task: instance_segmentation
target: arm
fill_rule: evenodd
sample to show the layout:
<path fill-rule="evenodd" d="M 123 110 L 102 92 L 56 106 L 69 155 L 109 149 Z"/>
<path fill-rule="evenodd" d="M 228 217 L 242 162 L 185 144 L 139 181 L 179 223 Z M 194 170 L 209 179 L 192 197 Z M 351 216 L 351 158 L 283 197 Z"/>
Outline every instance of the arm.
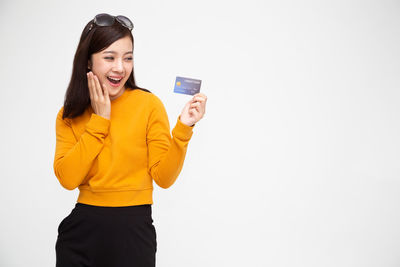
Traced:
<path fill-rule="evenodd" d="M 174 183 L 182 169 L 187 149 L 188 143 L 193 133 L 193 126 L 188 126 L 182 123 L 179 116 L 175 127 L 172 132 L 172 139 L 170 133 L 170 128 L 167 114 L 165 108 L 158 96 L 152 95 L 150 107 L 151 107 L 147 129 L 148 162 L 148 170 L 151 176 L 158 185 L 163 188 L 168 188 Z"/>
<path fill-rule="evenodd" d="M 73 190 L 81 184 L 92 166 L 94 160 L 100 152 L 103 147 L 105 138 L 109 132 L 110 120 L 109 120 L 92 112 L 91 118 L 86 125 L 85 131 L 77 142 L 75 138 L 70 123 L 68 119 L 62 120 L 63 109 L 62 107 L 57 116 L 56 123 L 56 147 L 53 168 L 56 176 L 63 187 L 69 190 Z"/>

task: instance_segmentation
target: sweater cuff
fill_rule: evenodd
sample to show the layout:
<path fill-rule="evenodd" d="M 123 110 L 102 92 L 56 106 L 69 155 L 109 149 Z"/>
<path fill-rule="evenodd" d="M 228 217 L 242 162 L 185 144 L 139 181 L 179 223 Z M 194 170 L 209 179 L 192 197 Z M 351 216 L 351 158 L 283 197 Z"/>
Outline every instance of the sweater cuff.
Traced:
<path fill-rule="evenodd" d="M 180 121 L 180 115 L 177 120 L 177 122 L 172 132 L 173 136 L 183 141 L 188 141 L 190 140 L 192 135 L 193 135 L 193 131 L 194 125 L 193 126 L 189 126 Z"/>
<path fill-rule="evenodd" d="M 90 119 L 86 125 L 87 128 L 96 132 L 103 133 L 108 133 L 111 122 L 111 121 L 101 116 L 96 114 L 97 113 L 92 113 Z"/>

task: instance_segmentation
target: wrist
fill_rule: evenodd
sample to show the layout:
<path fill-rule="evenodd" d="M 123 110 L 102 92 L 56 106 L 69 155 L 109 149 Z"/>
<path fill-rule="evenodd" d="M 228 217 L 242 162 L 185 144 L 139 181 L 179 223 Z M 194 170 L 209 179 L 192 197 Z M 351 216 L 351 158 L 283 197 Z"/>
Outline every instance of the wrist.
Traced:
<path fill-rule="evenodd" d="M 186 120 L 181 120 L 181 116 L 179 114 L 178 120 L 183 124 L 187 126 L 192 127 L 196 124 L 195 123 L 191 123 L 184 121 Z"/>

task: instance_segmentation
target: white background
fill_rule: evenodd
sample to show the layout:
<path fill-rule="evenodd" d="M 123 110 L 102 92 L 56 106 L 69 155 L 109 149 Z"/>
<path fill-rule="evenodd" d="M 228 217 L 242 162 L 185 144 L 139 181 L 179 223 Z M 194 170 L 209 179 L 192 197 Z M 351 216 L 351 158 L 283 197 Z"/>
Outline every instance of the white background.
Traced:
<path fill-rule="evenodd" d="M 0 99 L 1 146 L 0 227 L 0 266 L 55 266 L 55 246 L 58 224 L 72 211 L 79 190 L 69 191 L 62 188 L 53 172 L 56 115 L 63 102 L 71 72 L 73 58 L 83 26 L 98 13 L 124 14 L 134 22 L 134 67 L 138 85 L 148 89 L 160 97 L 167 109 L 172 129 L 184 105 L 192 97 L 173 93 L 175 76 L 191 77 L 203 80 L 201 91 L 208 96 L 206 115 L 195 127 L 181 175 L 173 186 L 166 190 L 156 187 L 154 193 L 153 218 L 157 233 L 157 267 L 248 266 L 363 267 L 370 266 L 400 266 L 400 129 L 399 125 L 400 105 L 400 2 L 384 0 L 368 1 L 157 1 L 29 1 L 1 0 L 0 5 L 1 94 Z"/>

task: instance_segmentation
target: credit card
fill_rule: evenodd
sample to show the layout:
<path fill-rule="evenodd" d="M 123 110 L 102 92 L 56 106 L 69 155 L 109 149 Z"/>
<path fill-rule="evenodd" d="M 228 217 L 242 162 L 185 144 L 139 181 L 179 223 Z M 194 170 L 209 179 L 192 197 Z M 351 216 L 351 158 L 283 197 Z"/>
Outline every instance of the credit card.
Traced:
<path fill-rule="evenodd" d="M 192 95 L 196 94 L 200 92 L 201 82 L 201 80 L 177 76 L 176 79 L 174 88 L 174 92 L 177 93 Z"/>

